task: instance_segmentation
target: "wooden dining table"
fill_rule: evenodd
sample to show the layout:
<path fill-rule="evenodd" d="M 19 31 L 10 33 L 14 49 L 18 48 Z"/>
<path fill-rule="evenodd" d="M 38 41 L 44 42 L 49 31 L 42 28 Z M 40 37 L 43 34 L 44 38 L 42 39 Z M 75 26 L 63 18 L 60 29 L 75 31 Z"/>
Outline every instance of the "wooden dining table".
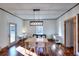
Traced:
<path fill-rule="evenodd" d="M 45 51 L 46 49 L 46 43 L 48 42 L 47 38 L 35 38 L 34 37 L 26 39 L 24 43 L 25 43 L 25 49 L 28 49 L 29 43 L 35 43 L 35 49 L 37 45 L 37 43 L 41 42 L 45 44 Z M 25 50 L 25 52 L 26 52 L 26 51 Z"/>

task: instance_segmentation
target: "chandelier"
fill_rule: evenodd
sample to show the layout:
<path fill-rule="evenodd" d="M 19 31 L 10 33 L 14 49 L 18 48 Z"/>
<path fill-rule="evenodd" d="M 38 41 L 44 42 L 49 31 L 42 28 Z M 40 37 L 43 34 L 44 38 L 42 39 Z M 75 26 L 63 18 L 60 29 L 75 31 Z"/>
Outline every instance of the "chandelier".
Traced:
<path fill-rule="evenodd" d="M 39 12 L 41 10 L 39 9 L 33 9 L 34 15 L 35 20 L 34 21 L 30 21 L 30 25 L 33 26 L 42 26 L 43 25 L 43 21 L 40 21 L 40 19 L 36 19 L 36 12 Z"/>

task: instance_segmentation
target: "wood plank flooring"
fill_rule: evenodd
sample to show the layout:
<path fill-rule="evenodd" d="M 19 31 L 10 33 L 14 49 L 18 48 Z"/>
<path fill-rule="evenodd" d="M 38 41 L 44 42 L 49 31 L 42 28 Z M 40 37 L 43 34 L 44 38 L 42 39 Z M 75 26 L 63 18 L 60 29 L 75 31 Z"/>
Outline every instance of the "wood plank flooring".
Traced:
<path fill-rule="evenodd" d="M 25 47 L 24 46 L 24 40 L 20 40 L 18 43 L 8 48 L 6 47 L 0 51 L 0 56 L 24 56 L 22 54 L 17 51 L 16 52 L 16 47 L 19 46 Z M 60 47 L 63 54 L 61 55 L 64 56 L 74 56 L 73 52 L 73 48 L 65 48 L 61 46 Z M 53 51 L 50 49 L 46 51 L 45 50 L 46 54 L 44 53 L 40 53 L 37 55 L 42 56 L 59 56 L 58 53 L 59 52 L 56 52 L 60 50 L 57 48 L 57 51 Z M 51 46 L 54 42 L 53 41 L 49 41 L 47 45 L 48 48 L 50 48 L 49 45 Z M 32 49 L 32 51 L 33 51 L 33 50 Z"/>

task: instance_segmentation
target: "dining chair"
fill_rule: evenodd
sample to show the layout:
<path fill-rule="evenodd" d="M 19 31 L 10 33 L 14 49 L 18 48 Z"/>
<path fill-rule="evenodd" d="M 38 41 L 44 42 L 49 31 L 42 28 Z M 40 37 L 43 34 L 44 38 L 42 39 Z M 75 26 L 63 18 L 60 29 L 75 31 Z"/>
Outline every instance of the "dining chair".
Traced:
<path fill-rule="evenodd" d="M 39 54 L 45 54 L 45 43 L 43 42 L 37 42 L 36 49 L 36 53 Z"/>
<path fill-rule="evenodd" d="M 35 49 L 36 45 L 35 42 L 29 42 L 28 48 L 30 51 L 35 52 L 36 50 Z"/>

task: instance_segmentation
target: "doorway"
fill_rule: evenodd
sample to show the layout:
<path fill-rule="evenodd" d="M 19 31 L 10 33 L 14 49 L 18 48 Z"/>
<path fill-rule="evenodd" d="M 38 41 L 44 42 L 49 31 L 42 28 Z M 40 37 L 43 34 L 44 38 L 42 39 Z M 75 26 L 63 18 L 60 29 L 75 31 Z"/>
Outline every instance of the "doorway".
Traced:
<path fill-rule="evenodd" d="M 16 43 L 16 24 L 14 23 L 10 23 L 9 26 L 9 40 L 10 46 Z"/>
<path fill-rule="evenodd" d="M 73 48 L 73 54 L 76 54 L 76 17 L 77 16 L 73 17 L 65 21 L 64 22 L 64 46 L 67 48 Z"/>

